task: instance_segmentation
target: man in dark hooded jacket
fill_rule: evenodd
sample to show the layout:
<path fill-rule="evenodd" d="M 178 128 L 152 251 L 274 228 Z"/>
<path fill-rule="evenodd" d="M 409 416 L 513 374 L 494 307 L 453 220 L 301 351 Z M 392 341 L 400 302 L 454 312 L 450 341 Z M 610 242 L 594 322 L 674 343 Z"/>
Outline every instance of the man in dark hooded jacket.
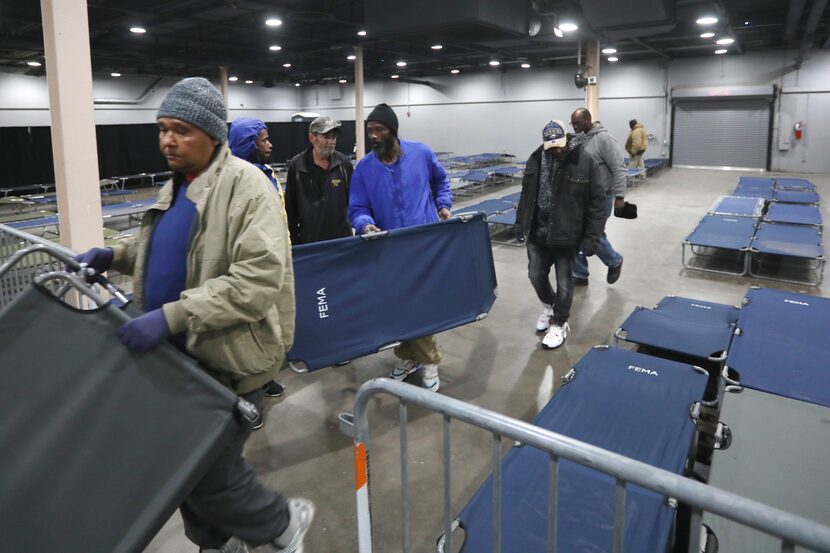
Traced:
<path fill-rule="evenodd" d="M 516 219 L 527 238 L 526 243 L 529 261 L 528 270 L 529 278 L 543 306 L 543 310 L 536 323 L 537 332 L 547 331 L 542 340 L 543 349 L 555 349 L 563 344 L 569 332 L 568 320 L 573 297 L 573 267 L 575 255 L 580 251 L 589 256 L 594 254 L 604 226 L 605 216 L 606 193 L 598 177 L 599 169 L 597 161 L 581 147 L 586 138 L 584 134 L 567 137 L 564 123 L 554 119 L 543 128 L 543 143 L 529 158 L 526 165 Z M 551 266 L 555 266 L 556 292 L 551 286 L 549 275 Z"/>
<path fill-rule="evenodd" d="M 270 160 L 272 149 L 267 127 L 263 121 L 249 118 L 238 118 L 231 125 L 228 136 L 229 146 L 233 155 L 251 163 L 263 171 L 275 186 L 285 209 L 285 202 L 282 187 L 272 170 L 267 164 Z M 267 397 L 281 397 L 284 393 L 286 388 L 274 380 L 262 387 Z M 264 424 L 261 415 L 254 425 L 255 430 L 259 428 Z"/>

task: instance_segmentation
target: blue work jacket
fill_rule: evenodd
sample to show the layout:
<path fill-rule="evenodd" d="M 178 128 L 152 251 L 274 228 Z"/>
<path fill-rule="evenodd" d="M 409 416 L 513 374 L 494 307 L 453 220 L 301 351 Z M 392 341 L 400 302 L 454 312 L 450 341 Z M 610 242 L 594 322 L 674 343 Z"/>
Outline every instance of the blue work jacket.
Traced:
<path fill-rule="evenodd" d="M 388 230 L 438 221 L 437 211 L 443 208 L 451 209 L 452 201 L 449 181 L 446 172 L 428 146 L 422 143 L 400 140 L 400 155 L 397 161 L 390 165 L 385 165 L 375 153 L 371 153 L 359 162 L 352 176 L 349 205 L 349 218 L 353 227 L 361 235 L 366 224 L 373 224 L 384 230 Z"/>

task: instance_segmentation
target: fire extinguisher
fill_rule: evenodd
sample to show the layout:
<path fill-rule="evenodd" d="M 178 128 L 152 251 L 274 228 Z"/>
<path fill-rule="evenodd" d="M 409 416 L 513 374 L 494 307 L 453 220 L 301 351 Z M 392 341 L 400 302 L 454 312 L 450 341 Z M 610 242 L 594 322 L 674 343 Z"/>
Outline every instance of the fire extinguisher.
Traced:
<path fill-rule="evenodd" d="M 794 135 L 796 140 L 800 140 L 802 138 L 803 130 L 803 124 L 800 120 L 799 122 L 795 123 L 794 128 L 793 126 Z"/>

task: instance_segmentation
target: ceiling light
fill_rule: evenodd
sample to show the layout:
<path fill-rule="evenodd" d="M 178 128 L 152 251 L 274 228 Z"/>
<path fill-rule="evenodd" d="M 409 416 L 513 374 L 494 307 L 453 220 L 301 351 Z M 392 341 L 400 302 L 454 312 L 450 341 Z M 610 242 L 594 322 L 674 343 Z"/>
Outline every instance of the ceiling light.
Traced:
<path fill-rule="evenodd" d="M 404 61 L 399 61 L 395 64 L 399 67 L 404 67 L 408 64 Z"/>
<path fill-rule="evenodd" d="M 27 64 L 28 65 L 32 67 L 41 67 L 42 65 L 40 62 L 36 61 L 28 61 Z"/>
<path fill-rule="evenodd" d="M 705 17 L 698 18 L 696 21 L 697 24 L 702 25 L 709 25 L 714 24 L 718 22 L 718 18 L 713 16 L 703 16 Z"/>
<path fill-rule="evenodd" d="M 281 26 L 282 24 L 282 20 L 278 18 L 270 18 L 265 21 L 266 26 L 273 27 Z"/>
<path fill-rule="evenodd" d="M 396 74 L 392 74 L 390 78 L 394 79 L 398 79 L 399 77 L 400 76 Z"/>
<path fill-rule="evenodd" d="M 132 27 L 129 29 L 131 33 L 140 34 L 146 33 L 146 29 L 145 29 L 141 27 Z"/>
<path fill-rule="evenodd" d="M 111 77 L 121 77 L 122 75 L 121 73 L 115 72 L 110 73 Z"/>
<path fill-rule="evenodd" d="M 559 25 L 559 29 L 564 32 L 572 32 L 577 30 L 578 29 L 578 25 L 572 22 L 564 22 Z"/>
<path fill-rule="evenodd" d="M 715 54 L 723 54 L 727 53 L 727 49 L 719 49 L 715 51 Z"/>
<path fill-rule="evenodd" d="M 339 83 L 343 84 L 347 83 L 347 80 L 345 79 L 339 79 Z"/>
<path fill-rule="evenodd" d="M 253 84 L 254 81 L 252 80 L 245 80 L 244 83 L 247 84 Z"/>
<path fill-rule="evenodd" d="M 528 63 L 522 63 L 521 66 L 521 68 L 526 69 L 528 69 L 532 66 Z"/>
<path fill-rule="evenodd" d="M 298 82 L 294 84 L 295 87 L 299 87 L 302 85 Z"/>
<path fill-rule="evenodd" d="M 281 46 L 277 45 L 271 45 L 270 47 L 269 45 L 269 50 L 274 51 L 279 51 L 283 48 Z"/>
<path fill-rule="evenodd" d="M 732 38 L 727 37 L 725 38 L 717 39 L 716 44 L 721 45 L 726 45 L 734 43 L 734 39 Z"/>
<path fill-rule="evenodd" d="M 456 74 L 460 73 L 460 70 L 456 69 L 453 69 L 449 72 L 452 74 Z"/>
<path fill-rule="evenodd" d="M 440 44 L 435 44 L 431 46 L 431 49 L 436 50 L 440 50 L 444 47 Z"/>
<path fill-rule="evenodd" d="M 234 82 L 238 80 L 238 77 L 236 76 L 232 76 L 227 79 L 231 82 Z"/>
<path fill-rule="evenodd" d="M 489 65 L 492 66 L 499 66 L 500 64 L 501 63 L 497 60 L 494 59 L 489 61 Z"/>
<path fill-rule="evenodd" d="M 608 59 L 609 62 L 613 63 L 618 61 L 620 59 L 616 56 L 610 56 Z"/>
<path fill-rule="evenodd" d="M 713 32 L 706 32 L 701 34 L 700 33 L 700 38 L 710 38 L 715 36 L 715 33 Z"/>
<path fill-rule="evenodd" d="M 744 25 L 746 26 L 750 25 L 751 22 L 749 20 L 745 20 L 747 21 L 744 21 Z"/>
<path fill-rule="evenodd" d="M 358 31 L 357 34 L 358 36 L 365 37 L 367 34 L 368 33 L 364 30 L 360 30 L 362 31 Z"/>
<path fill-rule="evenodd" d="M 553 32 L 554 30 L 554 35 L 559 38 L 563 38 L 564 36 L 564 34 L 562 30 L 558 27 L 554 27 Z"/>
<path fill-rule="evenodd" d="M 284 68 L 288 68 L 292 67 L 292 64 L 291 63 L 285 63 L 282 65 Z"/>
<path fill-rule="evenodd" d="M 605 54 L 613 54 L 617 53 L 617 52 L 616 48 L 611 47 L 607 47 L 603 49 L 602 48 L 602 53 Z"/>
<path fill-rule="evenodd" d="M 346 59 L 351 61 L 356 60 L 356 55 L 348 55 Z"/>

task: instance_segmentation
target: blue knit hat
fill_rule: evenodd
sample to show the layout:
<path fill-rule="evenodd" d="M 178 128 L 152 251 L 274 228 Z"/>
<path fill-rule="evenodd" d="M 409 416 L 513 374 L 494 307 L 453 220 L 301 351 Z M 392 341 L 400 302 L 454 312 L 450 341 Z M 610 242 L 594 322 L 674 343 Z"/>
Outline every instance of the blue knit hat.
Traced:
<path fill-rule="evenodd" d="M 226 121 L 227 111 L 224 100 L 220 92 L 206 79 L 199 77 L 182 79 L 171 88 L 158 110 L 157 119 L 167 117 L 181 120 L 194 125 L 221 143 L 227 142 L 228 134 L 228 129 Z"/>

